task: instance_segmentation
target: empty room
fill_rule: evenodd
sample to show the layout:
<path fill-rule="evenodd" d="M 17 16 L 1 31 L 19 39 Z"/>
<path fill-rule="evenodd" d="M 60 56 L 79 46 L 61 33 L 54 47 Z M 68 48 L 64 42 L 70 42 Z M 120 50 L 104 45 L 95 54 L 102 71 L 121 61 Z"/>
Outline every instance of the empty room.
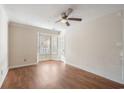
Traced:
<path fill-rule="evenodd" d="M 3 89 L 124 89 L 124 4 L 1 4 L 0 7 L 0 88 Z"/>

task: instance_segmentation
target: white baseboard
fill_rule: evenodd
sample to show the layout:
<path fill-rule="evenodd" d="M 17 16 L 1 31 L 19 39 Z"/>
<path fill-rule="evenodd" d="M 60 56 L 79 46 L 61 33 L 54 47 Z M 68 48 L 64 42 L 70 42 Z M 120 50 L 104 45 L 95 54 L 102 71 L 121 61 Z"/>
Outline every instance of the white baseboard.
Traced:
<path fill-rule="evenodd" d="M 1 88 L 4 81 L 7 75 L 8 71 L 8 69 L 7 69 L 3 76 L 1 81 L 0 84 L 0 88 Z"/>
<path fill-rule="evenodd" d="M 54 60 L 58 61 L 62 61 L 62 60 L 58 58 L 59 59 L 55 58 L 57 59 L 52 58 L 54 59 L 50 58 L 48 59 L 40 59 L 38 63 L 41 61 L 41 62 L 45 61 Z"/>
<path fill-rule="evenodd" d="M 102 76 L 104 75 L 99 75 L 99 74 L 94 72 L 90 70 L 88 70 L 85 68 L 81 68 L 81 67 L 71 63 L 65 63 L 75 67 L 86 71 L 97 75 L 105 78 L 112 81 L 122 84 L 124 84 L 123 82 L 120 82 L 116 80 L 111 79 L 108 77 Z"/>
<path fill-rule="evenodd" d="M 32 63 L 28 64 L 20 65 L 9 66 L 9 69 L 22 67 L 34 65 L 39 64 L 37 63 Z"/>

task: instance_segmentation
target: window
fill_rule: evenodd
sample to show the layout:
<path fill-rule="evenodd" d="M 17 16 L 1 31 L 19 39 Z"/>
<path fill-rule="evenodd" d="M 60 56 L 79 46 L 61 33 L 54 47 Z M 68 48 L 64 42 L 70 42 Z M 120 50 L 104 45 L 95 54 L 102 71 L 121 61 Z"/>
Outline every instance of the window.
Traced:
<path fill-rule="evenodd" d="M 39 39 L 40 45 L 40 49 L 39 50 L 41 55 L 46 55 L 50 54 L 50 36 L 40 35 L 40 39 L 39 37 L 40 41 Z"/>
<path fill-rule="evenodd" d="M 40 53 L 38 54 L 43 55 L 57 55 L 58 53 L 58 36 L 54 35 L 56 36 L 52 35 L 54 36 L 50 35 L 52 36 L 48 35 L 45 35 L 41 34 L 39 36 L 39 44 L 40 42 L 39 47 L 39 51 Z"/>

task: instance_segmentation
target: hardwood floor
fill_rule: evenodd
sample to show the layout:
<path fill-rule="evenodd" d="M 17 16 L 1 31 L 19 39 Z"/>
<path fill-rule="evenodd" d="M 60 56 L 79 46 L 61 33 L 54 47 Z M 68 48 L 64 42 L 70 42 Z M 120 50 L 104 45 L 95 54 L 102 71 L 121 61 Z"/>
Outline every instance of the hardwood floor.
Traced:
<path fill-rule="evenodd" d="M 24 67 L 18 68 L 13 69 L 9 70 L 8 74 L 2 86 L 2 88 L 12 88 L 16 89 L 29 88 L 45 88 L 52 89 L 50 88 L 58 89 L 62 88 L 71 89 L 81 89 L 86 88 L 91 89 L 98 89 L 105 88 L 103 89 L 117 88 L 124 88 L 124 85 L 122 85 L 118 83 L 112 81 L 96 75 L 80 69 L 74 67 L 63 63 L 64 62 L 51 61 L 48 61 L 44 62 L 40 62 L 39 64 L 31 66 Z"/>

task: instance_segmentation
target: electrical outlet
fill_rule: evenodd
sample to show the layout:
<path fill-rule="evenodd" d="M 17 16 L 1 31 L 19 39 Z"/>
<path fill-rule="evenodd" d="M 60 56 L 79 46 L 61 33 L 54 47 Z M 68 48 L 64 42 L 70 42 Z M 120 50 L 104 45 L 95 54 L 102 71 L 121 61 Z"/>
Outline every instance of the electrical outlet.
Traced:
<path fill-rule="evenodd" d="M 24 61 L 27 61 L 27 59 L 24 59 Z"/>
<path fill-rule="evenodd" d="M 2 69 L 0 73 L 1 73 L 2 76 L 3 74 L 3 70 Z"/>

